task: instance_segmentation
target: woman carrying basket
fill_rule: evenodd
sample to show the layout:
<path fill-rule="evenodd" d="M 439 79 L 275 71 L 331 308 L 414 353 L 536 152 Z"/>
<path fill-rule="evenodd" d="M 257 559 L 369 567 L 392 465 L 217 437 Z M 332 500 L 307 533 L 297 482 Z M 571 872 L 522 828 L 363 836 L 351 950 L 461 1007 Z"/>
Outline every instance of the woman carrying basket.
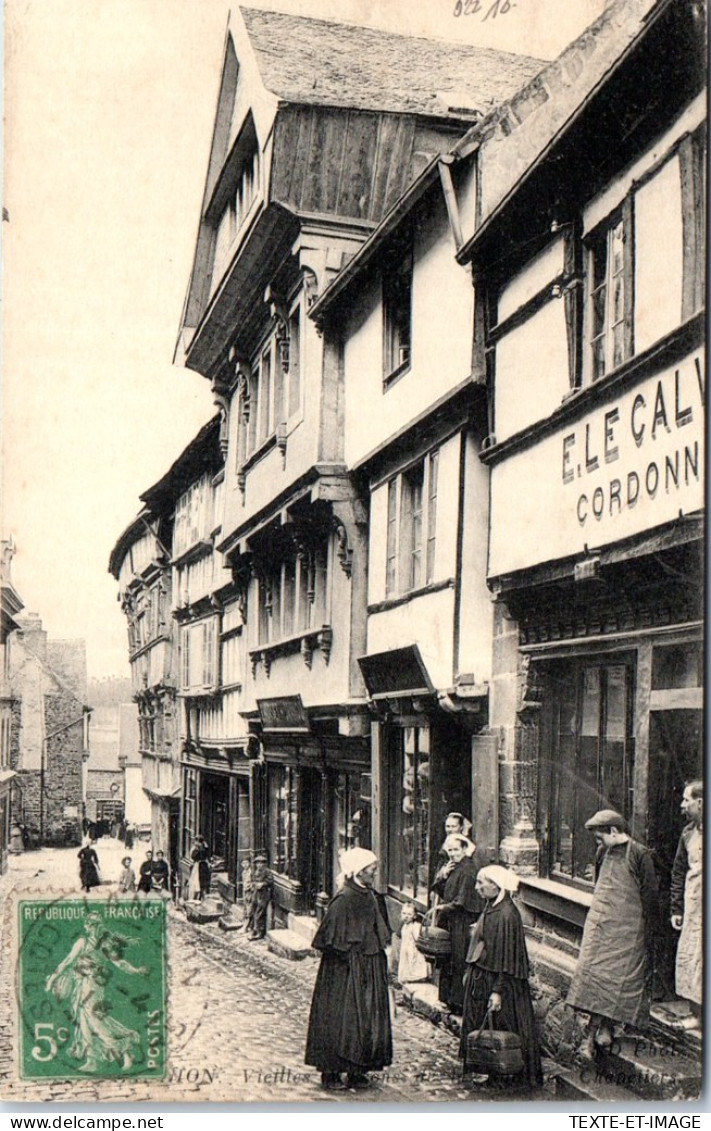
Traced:
<path fill-rule="evenodd" d="M 479 1031 L 490 1013 L 494 1029 L 517 1034 L 521 1041 L 524 1065 L 524 1077 L 532 1089 L 542 1085 L 541 1059 L 528 979 L 529 969 L 523 923 L 510 895 L 518 888 L 518 875 L 500 865 L 491 865 L 479 870 L 476 884 L 477 892 L 488 903 L 472 933 L 466 960 L 468 967 L 465 983 L 465 996 L 459 1056 L 466 1062 L 469 1034 Z"/>
<path fill-rule="evenodd" d="M 440 870 L 433 886 L 435 894 L 442 897 L 435 914 L 436 925 L 447 928 L 450 932 L 451 950 L 449 955 L 441 959 L 439 998 L 454 1012 L 461 1015 L 463 1007 L 463 979 L 466 969 L 466 959 L 470 930 L 485 906 L 476 888 L 477 864 L 466 854 L 471 843 L 468 838 L 460 834 L 451 834 L 443 843 L 449 857 L 449 864 Z"/>

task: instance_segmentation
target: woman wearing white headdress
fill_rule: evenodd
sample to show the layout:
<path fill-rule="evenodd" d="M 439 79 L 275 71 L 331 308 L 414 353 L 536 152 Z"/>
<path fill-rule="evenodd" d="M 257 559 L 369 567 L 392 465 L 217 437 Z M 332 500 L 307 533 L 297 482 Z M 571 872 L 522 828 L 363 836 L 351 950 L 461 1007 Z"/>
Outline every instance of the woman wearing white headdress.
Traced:
<path fill-rule="evenodd" d="M 369 1087 L 370 1083 L 366 1073 L 383 1069 L 392 1062 L 392 1044 L 385 949 L 391 934 L 383 899 L 373 891 L 377 859 L 368 849 L 353 848 L 340 855 L 340 887 L 330 904 L 311 945 L 323 953 L 313 995 L 308 1029 L 305 1062 L 320 1070 L 323 1087 L 328 1090 Z"/>
<path fill-rule="evenodd" d="M 490 865 L 479 870 L 475 887 L 487 904 L 473 930 L 467 956 L 468 971 L 465 977 L 464 1004 L 459 1055 L 465 1060 L 468 1036 L 482 1025 L 489 1012 L 493 1018 L 492 1028 L 518 1034 L 521 1040 L 527 1083 L 532 1089 L 542 1085 L 542 1072 L 539 1046 L 528 980 L 529 966 L 523 925 L 520 914 L 510 896 L 518 889 L 518 876 L 511 870 L 499 865 Z"/>

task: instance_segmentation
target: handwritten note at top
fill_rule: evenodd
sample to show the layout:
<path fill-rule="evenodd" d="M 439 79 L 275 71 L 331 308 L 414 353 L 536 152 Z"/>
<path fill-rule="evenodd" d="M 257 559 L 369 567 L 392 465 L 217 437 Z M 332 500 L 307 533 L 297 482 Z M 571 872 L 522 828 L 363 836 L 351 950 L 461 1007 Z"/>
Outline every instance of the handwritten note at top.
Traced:
<path fill-rule="evenodd" d="M 503 16 L 512 11 L 516 6 L 515 0 L 494 0 L 490 2 L 486 0 L 456 0 L 453 11 L 454 17 L 474 15 L 478 14 L 483 22 L 490 18 L 494 19 L 499 15 Z"/>

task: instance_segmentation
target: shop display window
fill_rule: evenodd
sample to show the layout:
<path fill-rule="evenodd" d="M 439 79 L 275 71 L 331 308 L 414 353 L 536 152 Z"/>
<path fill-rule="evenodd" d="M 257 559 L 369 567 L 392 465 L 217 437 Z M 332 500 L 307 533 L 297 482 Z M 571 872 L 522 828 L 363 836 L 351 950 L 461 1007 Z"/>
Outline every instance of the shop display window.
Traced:
<path fill-rule="evenodd" d="M 552 680 L 552 724 L 551 799 L 549 823 L 550 869 L 552 874 L 572 879 L 592 881 L 595 844 L 593 836 L 584 827 L 586 820 L 600 808 L 613 808 L 627 817 L 631 816 L 634 744 L 632 726 L 632 668 L 628 662 L 589 660 L 557 668 Z"/>
<path fill-rule="evenodd" d="M 269 771 L 269 803 L 270 837 L 272 845 L 272 862 L 276 871 L 297 880 L 297 840 L 299 803 L 298 788 L 299 782 L 298 773 L 294 768 L 286 766 L 270 766 Z"/>
<path fill-rule="evenodd" d="M 389 839 L 390 853 L 389 884 L 404 894 L 426 901 L 429 881 L 430 807 L 430 729 L 425 726 L 396 729 L 393 744 L 395 748 L 389 761 Z"/>

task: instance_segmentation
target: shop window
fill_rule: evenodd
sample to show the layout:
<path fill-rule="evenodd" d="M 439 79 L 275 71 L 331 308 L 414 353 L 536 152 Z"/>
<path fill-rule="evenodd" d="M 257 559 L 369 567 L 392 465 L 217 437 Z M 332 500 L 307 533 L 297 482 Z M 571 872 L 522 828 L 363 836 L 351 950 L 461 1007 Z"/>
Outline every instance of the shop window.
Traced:
<path fill-rule="evenodd" d="M 386 261 L 383 273 L 382 290 L 384 337 L 383 348 L 383 374 L 386 387 L 394 378 L 409 367 L 411 358 L 412 286 L 413 280 L 413 259 L 411 244 L 404 248 L 400 246 Z"/>
<path fill-rule="evenodd" d="M 404 894 L 426 902 L 429 884 L 430 804 L 430 732 L 428 727 L 407 727 L 393 731 L 393 741 L 389 759 L 388 810 L 389 884 Z"/>
<path fill-rule="evenodd" d="M 634 748 L 633 731 L 633 685 L 631 664 L 617 660 L 613 662 L 577 662 L 555 670 L 550 685 L 552 723 L 551 744 L 552 793 L 549 820 L 550 869 L 553 875 L 580 880 L 591 880 L 595 849 L 594 837 L 584 827 L 586 820 L 600 808 L 613 808 L 627 817 L 631 816 Z"/>
<path fill-rule="evenodd" d="M 371 833 L 370 774 L 355 773 L 339 773 L 336 785 L 336 830 L 335 845 L 338 853 L 354 847 L 370 847 Z"/>
<path fill-rule="evenodd" d="M 272 847 L 271 864 L 276 871 L 293 879 L 297 879 L 297 843 L 299 798 L 298 793 L 299 780 L 297 771 L 293 767 L 283 766 L 269 766 L 269 818 Z"/>
<path fill-rule="evenodd" d="M 192 850 L 197 834 L 197 771 L 190 769 L 185 769 L 183 787 L 183 855 L 188 857 Z"/>
<path fill-rule="evenodd" d="M 590 241 L 588 253 L 590 374 L 593 382 L 618 367 L 631 353 L 628 331 L 632 296 L 631 259 L 628 249 L 632 226 L 619 214 L 610 224 L 599 229 Z"/>
<path fill-rule="evenodd" d="M 390 481 L 388 487 L 386 548 L 386 595 L 391 596 L 417 589 L 433 580 L 435 569 L 438 451 L 434 451 Z"/>

